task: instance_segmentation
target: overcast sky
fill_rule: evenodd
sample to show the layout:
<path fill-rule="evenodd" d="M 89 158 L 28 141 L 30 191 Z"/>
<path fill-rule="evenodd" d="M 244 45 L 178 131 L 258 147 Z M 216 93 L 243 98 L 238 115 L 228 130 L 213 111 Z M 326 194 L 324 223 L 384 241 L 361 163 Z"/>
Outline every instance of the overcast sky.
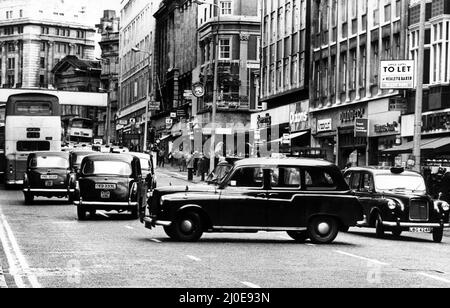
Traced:
<path fill-rule="evenodd" d="M 103 11 L 106 10 L 112 9 L 117 11 L 118 16 L 120 16 L 120 4 L 121 0 L 87 0 L 87 12 L 89 17 L 89 21 L 93 26 L 98 23 L 100 19 L 103 15 Z M 78 1 L 76 0 L 69 0 L 72 1 Z"/>

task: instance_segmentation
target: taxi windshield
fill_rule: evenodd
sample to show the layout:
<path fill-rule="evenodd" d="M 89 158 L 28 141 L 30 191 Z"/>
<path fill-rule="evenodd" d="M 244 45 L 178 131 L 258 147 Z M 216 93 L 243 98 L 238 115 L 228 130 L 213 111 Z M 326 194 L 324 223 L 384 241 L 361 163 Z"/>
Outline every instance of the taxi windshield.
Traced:
<path fill-rule="evenodd" d="M 65 169 L 69 168 L 69 162 L 67 158 L 56 156 L 38 156 L 31 161 L 31 168 L 58 168 Z"/>
<path fill-rule="evenodd" d="M 82 171 L 84 175 L 88 176 L 97 175 L 104 175 L 125 176 L 131 176 L 132 172 L 131 166 L 127 162 L 115 161 L 93 161 L 89 160 L 84 166 Z"/>
<path fill-rule="evenodd" d="M 375 176 L 375 184 L 377 191 L 381 191 L 400 192 L 405 191 L 419 193 L 426 193 L 426 185 L 424 180 L 421 176 L 411 175 L 404 175 L 400 174 L 396 175 L 392 174 L 390 175 L 379 175 Z"/>
<path fill-rule="evenodd" d="M 215 182 L 216 183 L 221 183 L 226 177 L 229 173 L 232 168 L 232 166 L 230 165 L 220 165 L 218 166 L 217 166 L 212 175 L 208 180 L 211 183 Z"/>

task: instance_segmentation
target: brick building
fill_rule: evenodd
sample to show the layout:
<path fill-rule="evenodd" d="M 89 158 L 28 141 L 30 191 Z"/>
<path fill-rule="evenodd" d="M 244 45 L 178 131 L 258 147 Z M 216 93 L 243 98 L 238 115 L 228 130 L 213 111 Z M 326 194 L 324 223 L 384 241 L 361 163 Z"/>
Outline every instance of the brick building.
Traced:
<path fill-rule="evenodd" d="M 94 38 L 95 29 L 85 25 L 85 13 L 81 6 L 54 0 L 49 0 L 44 2 L 32 0 L 2 0 L 0 14 L 0 72 L 1 86 L 5 88 L 46 88 L 53 84 L 53 77 L 51 71 L 58 61 L 68 55 L 75 55 L 80 58 L 93 59 L 95 46 Z"/>

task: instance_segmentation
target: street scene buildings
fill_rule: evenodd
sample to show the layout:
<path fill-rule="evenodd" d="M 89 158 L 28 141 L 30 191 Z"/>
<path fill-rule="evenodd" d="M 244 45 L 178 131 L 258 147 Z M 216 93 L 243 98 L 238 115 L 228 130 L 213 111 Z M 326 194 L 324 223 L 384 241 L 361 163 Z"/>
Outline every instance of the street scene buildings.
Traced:
<path fill-rule="evenodd" d="M 0 287 L 168 287 L 216 288 L 331 287 L 441 287 L 450 285 L 448 249 L 450 220 L 450 0 L 95 0 L 0 0 Z"/>

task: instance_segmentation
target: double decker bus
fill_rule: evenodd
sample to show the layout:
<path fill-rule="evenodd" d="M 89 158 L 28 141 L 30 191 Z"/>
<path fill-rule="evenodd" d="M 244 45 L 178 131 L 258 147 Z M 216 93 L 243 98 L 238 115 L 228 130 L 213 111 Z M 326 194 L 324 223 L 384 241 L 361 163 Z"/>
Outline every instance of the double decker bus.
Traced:
<path fill-rule="evenodd" d="M 10 96 L 6 104 L 5 121 L 5 153 L 6 159 L 5 182 L 7 186 L 14 185 L 23 184 L 24 174 L 26 170 L 26 166 L 28 155 L 33 152 L 44 151 L 61 151 L 61 138 L 62 132 L 61 125 L 60 106 L 58 97 L 53 95 L 34 93 L 25 93 Z"/>
<path fill-rule="evenodd" d="M 65 142 L 71 144 L 77 144 L 81 143 L 88 144 L 93 144 L 93 128 L 94 124 L 93 120 L 87 118 L 75 117 L 76 118 L 71 118 L 63 121 L 65 132 Z"/>
<path fill-rule="evenodd" d="M 0 181 L 2 182 L 6 164 L 5 151 L 4 153 L 5 147 L 5 104 L 0 103 Z"/>

